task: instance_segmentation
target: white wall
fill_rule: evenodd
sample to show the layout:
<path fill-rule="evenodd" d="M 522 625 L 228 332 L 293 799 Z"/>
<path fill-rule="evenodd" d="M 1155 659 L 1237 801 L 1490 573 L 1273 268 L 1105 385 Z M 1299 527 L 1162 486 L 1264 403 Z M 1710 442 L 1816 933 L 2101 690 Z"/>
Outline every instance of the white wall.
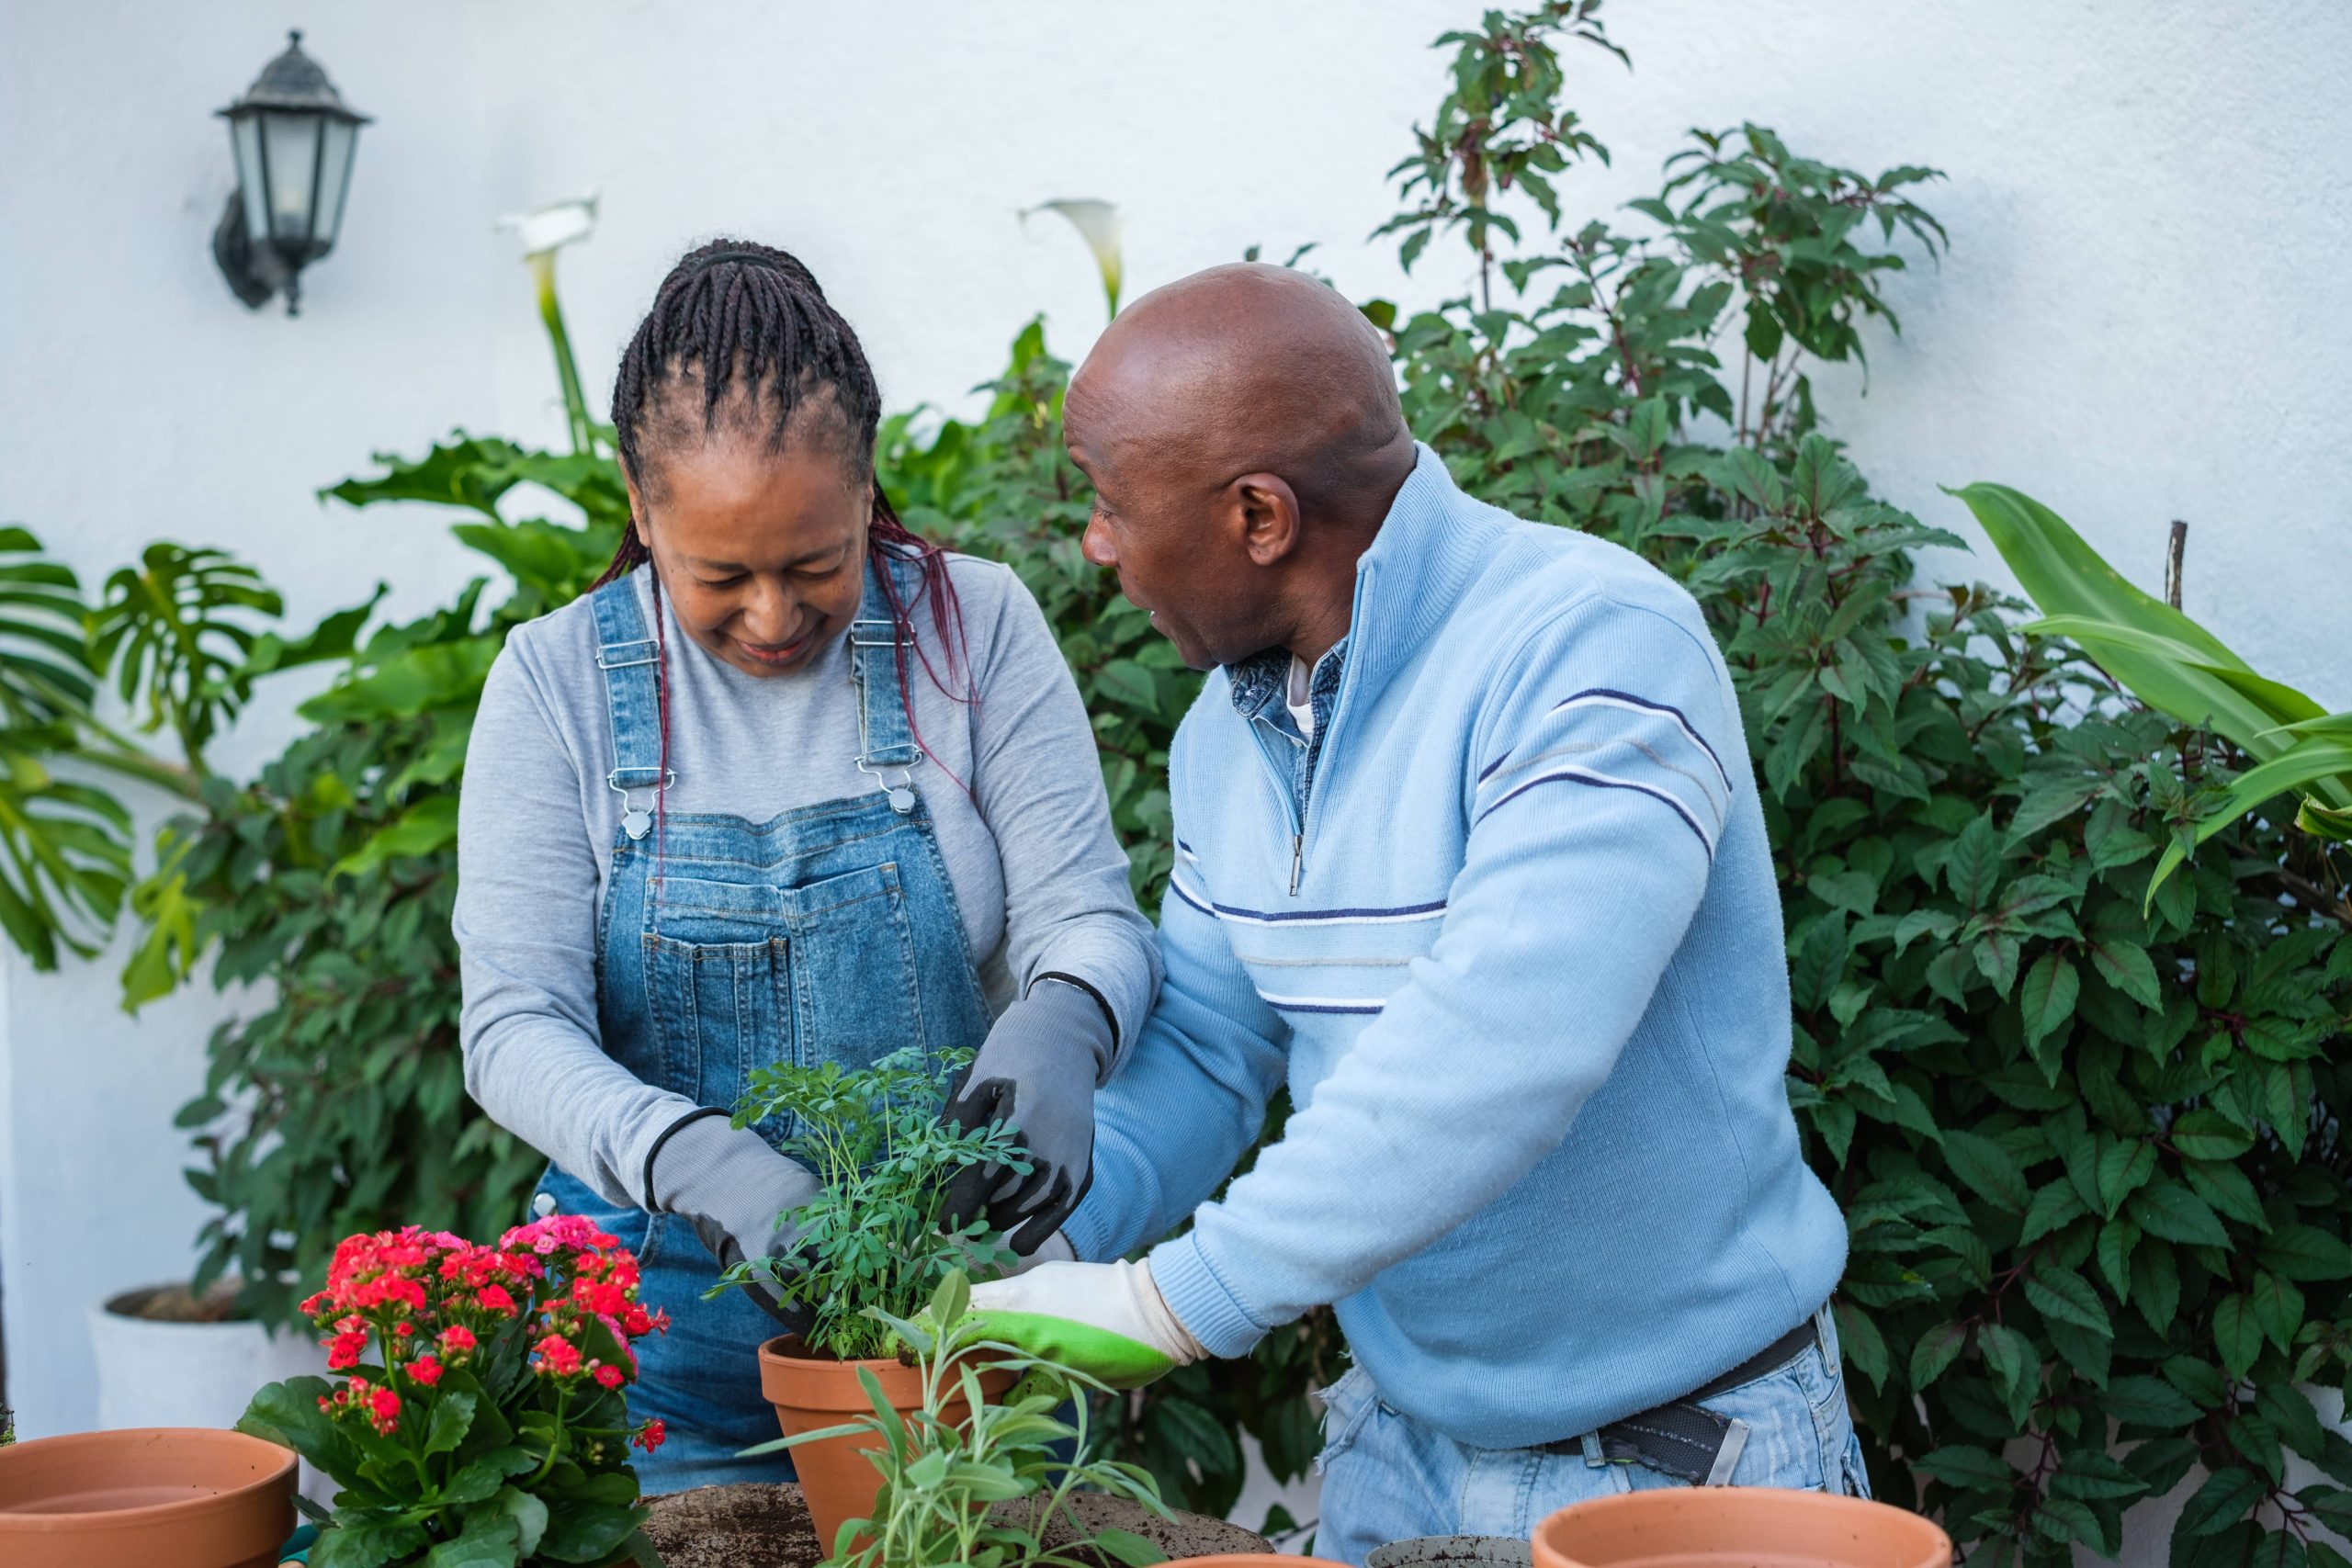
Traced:
<path fill-rule="evenodd" d="M 469 568 L 429 517 L 321 509 L 311 491 L 456 424 L 553 439 L 560 429 L 526 277 L 492 215 L 586 188 L 603 194 L 603 228 L 562 264 L 574 334 L 596 384 L 667 263 L 694 240 L 735 230 L 797 249 L 860 327 L 893 401 L 957 401 L 1040 307 L 1064 355 L 1081 353 L 1102 319 L 1091 263 L 1051 219 L 1023 235 L 1013 210 L 1047 197 L 1107 197 L 1128 209 L 1130 292 L 1263 243 L 1272 256 L 1320 239 L 1315 262 L 1351 292 L 1430 299 L 1463 282 L 1438 255 L 1408 284 L 1363 236 L 1393 209 L 1381 177 L 1442 85 L 1431 36 L 1475 20 L 1480 0 L 1196 0 L 1187 3 L 730 0 L 363 0 L 304 6 L 276 0 L 0 0 L 0 518 L 27 522 L 95 577 L 158 536 L 229 545 L 266 568 L 301 621 L 390 579 L 411 611 L 449 592 Z M 2341 174 L 2352 130 L 2352 13 L 2328 0 L 2222 8 L 2181 3 L 1620 0 L 1610 16 L 1637 70 L 1572 56 L 1587 116 L 1618 157 L 1567 187 L 1579 214 L 1645 190 L 1687 126 L 1759 119 L 1817 155 L 1871 169 L 1917 160 L 1951 172 L 1926 197 L 1953 231 L 1951 257 L 1895 284 L 1906 337 L 1872 342 L 1872 374 L 1827 377 L 1824 407 L 1881 491 L 1935 523 L 1969 531 L 1938 485 L 1997 477 L 2049 501 L 2143 582 L 2156 578 L 2166 519 L 2191 519 L 2188 603 L 2259 667 L 2352 705 L 2346 513 L 2352 479 L 2342 323 L 2352 317 L 2352 207 Z M 33 977 L 13 960 L 0 996 L 0 1261 L 12 1394 L 28 1435 L 86 1426 L 93 1409 L 81 1313 L 102 1292 L 184 1271 L 196 1217 L 169 1113 L 197 1085 L 211 999 L 188 997 L 130 1022 L 115 1010 L 112 962 Z M 244 312 L 213 273 L 208 236 L 232 183 L 224 132 L 209 112 L 239 93 L 295 25 L 353 104 L 368 112 L 341 248 L 306 277 L 304 316 Z M 224 766 L 269 755 L 288 731 L 281 698 L 221 750 Z"/>

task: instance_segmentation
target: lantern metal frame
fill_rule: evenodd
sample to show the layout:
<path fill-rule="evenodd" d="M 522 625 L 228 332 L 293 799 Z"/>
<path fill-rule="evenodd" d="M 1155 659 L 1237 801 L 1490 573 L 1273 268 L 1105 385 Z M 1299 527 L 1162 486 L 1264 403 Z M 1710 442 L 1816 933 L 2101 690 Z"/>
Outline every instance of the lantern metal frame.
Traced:
<path fill-rule="evenodd" d="M 282 291 L 289 316 L 299 314 L 300 270 L 331 252 L 344 216 L 359 128 L 372 121 L 345 104 L 318 62 L 300 50 L 301 31 L 289 29 L 288 49 L 267 63 L 243 96 L 215 113 L 229 121 L 238 180 L 211 239 L 214 257 L 236 298 L 254 310 Z M 308 192 L 279 193 L 271 176 L 271 128 L 265 117 L 312 120 Z M 268 227 L 283 195 L 301 196 L 303 220 L 297 231 L 280 234 Z M 344 127 L 340 171 L 329 171 L 330 121 Z M 254 233 L 248 209 L 261 213 L 266 231 Z M 319 231 L 322 212 L 330 218 L 323 233 Z"/>

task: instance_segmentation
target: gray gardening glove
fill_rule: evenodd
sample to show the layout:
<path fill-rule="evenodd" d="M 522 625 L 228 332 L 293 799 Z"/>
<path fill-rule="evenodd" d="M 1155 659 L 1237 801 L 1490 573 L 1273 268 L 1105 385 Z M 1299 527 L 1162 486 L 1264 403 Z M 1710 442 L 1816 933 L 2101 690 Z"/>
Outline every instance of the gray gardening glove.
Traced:
<path fill-rule="evenodd" d="M 773 1148 L 754 1130 L 732 1128 L 724 1111 L 707 1111 L 693 1114 L 674 1125 L 658 1145 L 648 1166 L 649 1207 L 688 1219 L 699 1239 L 724 1269 L 748 1258 L 774 1258 L 779 1276 L 790 1277 L 803 1267 L 794 1255 L 798 1236 L 782 1216 L 812 1200 L 820 1190 L 814 1173 Z M 813 1314 L 804 1303 L 783 1303 L 771 1285 L 757 1280 L 743 1287 L 747 1296 L 792 1333 L 806 1333 Z"/>
<path fill-rule="evenodd" d="M 1108 1010 L 1090 987 L 1046 975 L 999 1018 L 974 1060 L 950 1086 L 944 1119 L 968 1130 L 1001 1121 L 1017 1133 L 1032 1169 L 1024 1177 L 1007 1166 L 967 1168 L 949 1182 L 944 1209 L 954 1224 L 984 1217 L 1016 1254 L 1026 1257 L 1044 1245 L 1081 1201 L 1091 1181 L 1094 1088 L 1114 1060 L 1116 1040 Z"/>

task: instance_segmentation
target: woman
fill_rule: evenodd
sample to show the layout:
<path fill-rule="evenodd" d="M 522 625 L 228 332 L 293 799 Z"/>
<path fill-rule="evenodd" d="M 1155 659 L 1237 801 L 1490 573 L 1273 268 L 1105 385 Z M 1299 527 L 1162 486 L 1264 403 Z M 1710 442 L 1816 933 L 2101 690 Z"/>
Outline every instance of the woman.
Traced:
<path fill-rule="evenodd" d="M 645 1343 L 632 1413 L 663 1419 L 669 1440 L 639 1467 L 649 1491 L 790 1474 L 787 1466 L 733 1458 L 775 1434 L 751 1352 L 775 1326 L 743 1291 L 704 1301 L 721 1264 L 790 1252 L 776 1218 L 815 1193 L 810 1173 L 727 1118 L 755 1068 L 776 1060 L 862 1066 L 898 1047 L 978 1051 L 949 1111 L 968 1124 L 1003 1116 L 1027 1145 L 1031 1173 L 985 1172 L 963 1199 L 1032 1254 L 1078 1201 L 1091 1164 L 1091 1097 L 1148 1012 L 1159 978 L 1152 932 L 1133 904 L 1082 705 L 1035 604 L 1010 570 L 929 547 L 901 526 L 874 480 L 876 384 L 855 335 L 797 260 L 777 250 L 729 240 L 696 249 L 666 279 L 621 360 L 612 412 L 633 525 L 595 592 L 514 632 L 490 673 L 470 744 L 461 811 L 456 932 L 462 950 L 467 1085 L 486 1111 L 551 1157 L 540 1201 L 594 1217 L 639 1254 L 646 1300 L 671 1314 L 669 1333 Z"/>

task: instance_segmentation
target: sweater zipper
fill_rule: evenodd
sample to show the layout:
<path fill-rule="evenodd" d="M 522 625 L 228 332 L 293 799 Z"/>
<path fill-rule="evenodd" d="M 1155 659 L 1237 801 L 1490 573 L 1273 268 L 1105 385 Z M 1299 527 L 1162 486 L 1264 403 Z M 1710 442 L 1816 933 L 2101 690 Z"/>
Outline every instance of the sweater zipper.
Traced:
<path fill-rule="evenodd" d="M 1268 733 L 1273 728 L 1261 718 L 1253 716 L 1249 722 L 1269 779 L 1283 810 L 1284 821 L 1291 832 L 1292 865 L 1289 886 L 1290 897 L 1297 896 L 1303 868 L 1304 830 L 1298 809 L 1294 798 L 1290 777 L 1282 767 Z M 1295 744 L 1277 732 L 1275 736 L 1286 746 Z"/>

